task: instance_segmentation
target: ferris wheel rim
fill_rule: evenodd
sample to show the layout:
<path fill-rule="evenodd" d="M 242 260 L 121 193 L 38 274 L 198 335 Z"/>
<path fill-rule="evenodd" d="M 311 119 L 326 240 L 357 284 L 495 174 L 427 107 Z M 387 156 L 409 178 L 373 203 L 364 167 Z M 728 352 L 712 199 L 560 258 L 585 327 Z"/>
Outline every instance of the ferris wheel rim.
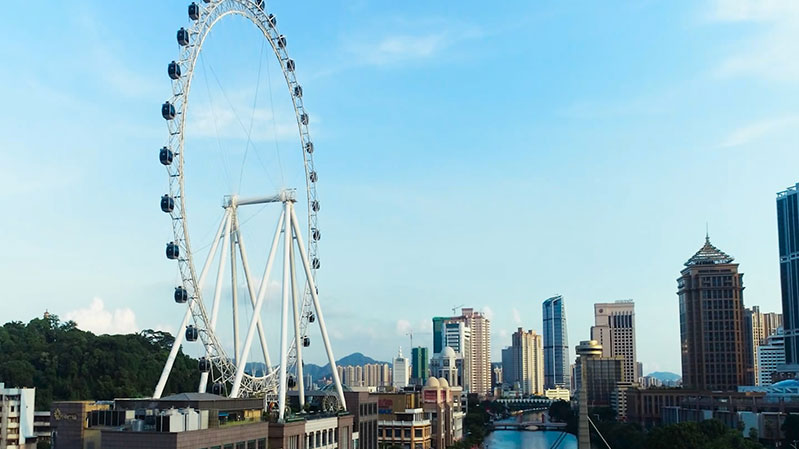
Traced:
<path fill-rule="evenodd" d="M 288 88 L 294 110 L 300 138 L 300 146 L 305 174 L 305 194 L 307 209 L 308 256 L 318 262 L 318 233 L 318 197 L 316 189 L 317 174 L 314 167 L 313 154 L 313 145 L 308 128 L 308 114 L 303 103 L 302 88 L 296 78 L 294 62 L 288 55 L 285 38 L 278 30 L 274 16 L 266 13 L 263 0 L 229 0 L 213 1 L 205 0 L 205 7 L 193 2 L 189 7 L 189 16 L 193 23 L 187 28 L 180 28 L 177 38 L 180 45 L 179 59 L 171 62 L 169 69 L 173 93 L 171 97 L 162 107 L 162 114 L 166 120 L 169 131 L 168 145 L 164 148 L 172 151 L 177 164 L 165 164 L 169 177 L 169 194 L 173 200 L 175 209 L 170 211 L 174 240 L 169 244 L 176 244 L 181 257 L 177 258 L 181 279 L 186 290 L 194 324 L 200 329 L 199 336 L 213 364 L 219 371 L 219 379 L 223 382 L 229 381 L 236 369 L 209 323 L 208 315 L 205 309 L 191 245 L 187 216 L 184 163 L 186 117 L 189 106 L 190 91 L 196 64 L 199 59 L 205 40 L 215 25 L 226 16 L 237 15 L 245 18 L 258 28 L 269 43 L 279 64 Z M 274 372 L 261 376 L 246 374 L 242 386 L 243 395 L 264 392 L 275 379 Z M 301 323 L 304 336 L 308 325 L 308 306 L 309 288 L 306 282 L 302 304 Z M 177 64 L 178 78 L 172 78 L 172 64 Z M 164 108 L 170 104 L 172 117 L 168 119 Z M 296 354 L 288 363 L 289 370 L 296 361 Z M 316 263 L 312 268 L 312 275 L 315 281 L 317 268 Z M 293 338 L 291 346 L 293 351 L 299 343 Z M 193 7 L 196 16 L 192 16 Z"/>

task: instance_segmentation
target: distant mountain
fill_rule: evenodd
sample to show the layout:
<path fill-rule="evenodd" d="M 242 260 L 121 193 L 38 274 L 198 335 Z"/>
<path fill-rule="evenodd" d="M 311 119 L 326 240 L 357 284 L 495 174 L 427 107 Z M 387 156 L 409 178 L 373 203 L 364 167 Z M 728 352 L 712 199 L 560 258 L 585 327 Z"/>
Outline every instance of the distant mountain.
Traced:
<path fill-rule="evenodd" d="M 341 358 L 336 362 L 337 366 L 363 366 L 368 364 L 381 363 L 379 364 L 388 363 L 375 360 L 359 352 L 357 352 Z M 303 374 L 312 376 L 312 379 L 316 380 L 325 377 L 331 376 L 330 363 L 321 366 L 311 363 L 304 363 Z M 246 371 L 251 372 L 255 371 L 256 373 L 263 372 L 265 365 L 259 362 L 249 362 L 246 367 Z"/>
<path fill-rule="evenodd" d="M 652 372 L 647 376 L 656 378 L 664 382 L 675 382 L 680 380 L 681 376 L 677 374 L 670 372 Z"/>

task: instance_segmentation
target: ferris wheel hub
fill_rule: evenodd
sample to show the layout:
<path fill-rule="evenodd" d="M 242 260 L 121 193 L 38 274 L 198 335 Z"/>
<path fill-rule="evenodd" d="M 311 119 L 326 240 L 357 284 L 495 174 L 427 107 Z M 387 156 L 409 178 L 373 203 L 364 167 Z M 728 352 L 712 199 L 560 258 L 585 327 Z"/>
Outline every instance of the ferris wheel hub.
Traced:
<path fill-rule="evenodd" d="M 268 196 L 244 197 L 240 197 L 237 195 L 227 195 L 223 197 L 223 208 L 236 207 L 243 205 L 250 205 L 270 203 L 277 203 L 296 202 L 296 189 L 283 189 L 274 195 Z"/>

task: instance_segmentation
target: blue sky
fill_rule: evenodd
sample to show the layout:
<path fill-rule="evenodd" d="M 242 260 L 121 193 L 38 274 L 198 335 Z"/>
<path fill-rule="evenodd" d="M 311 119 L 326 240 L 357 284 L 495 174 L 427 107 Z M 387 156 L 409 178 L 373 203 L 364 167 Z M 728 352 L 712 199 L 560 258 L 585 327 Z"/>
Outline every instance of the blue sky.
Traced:
<path fill-rule="evenodd" d="M 557 293 L 566 297 L 571 345 L 589 336 L 593 302 L 632 298 L 637 302 L 638 355 L 646 370 L 680 371 L 676 283 L 682 264 L 702 245 L 707 222 L 713 244 L 736 257 L 745 275 L 745 305 L 780 311 L 774 194 L 799 181 L 799 61 L 799 6 L 793 1 L 722 0 L 703 2 L 503 2 L 501 6 L 475 2 L 268 2 L 286 36 L 311 115 L 322 203 L 319 287 L 337 355 L 359 351 L 385 361 L 408 342 L 407 329 L 414 329 L 414 343 L 430 343 L 430 318 L 461 304 L 484 310 L 492 318 L 493 360 L 518 326 L 541 330 L 541 301 Z M 156 204 L 166 188 L 166 177 L 155 156 L 167 135 L 158 107 L 171 93 L 165 65 L 178 56 L 174 32 L 188 22 L 183 2 L 142 1 L 133 6 L 101 1 L 55 2 L 44 8 L 13 0 L 0 18 L 0 198 L 3 202 L 0 272 L 3 320 L 28 320 L 47 309 L 97 332 L 113 332 L 155 327 L 175 331 L 183 312 L 171 300 L 176 267 L 162 256 L 171 228 Z M 246 22 L 230 20 L 208 42 L 208 59 L 234 103 L 249 104 L 262 42 Z M 273 139 L 285 152 L 292 142 L 278 131 L 288 96 L 275 82 L 272 110 L 262 94 L 256 116 L 267 122 L 256 147 L 269 165 Z M 196 186 L 210 191 L 196 200 L 219 205 L 213 182 L 224 184 L 210 149 L 197 167 Z M 198 89 L 193 137 L 198 148 L 214 148 L 215 135 L 202 120 L 203 92 Z M 289 158 L 278 171 L 288 185 L 296 178 L 296 167 Z M 241 137 L 222 137 L 230 152 L 242 152 Z M 222 102 L 213 82 L 206 81 L 206 100 Z M 320 344 L 308 356 L 321 363 Z M 262 168 L 250 159 L 253 176 Z M 219 219 L 211 212 L 197 221 Z"/>

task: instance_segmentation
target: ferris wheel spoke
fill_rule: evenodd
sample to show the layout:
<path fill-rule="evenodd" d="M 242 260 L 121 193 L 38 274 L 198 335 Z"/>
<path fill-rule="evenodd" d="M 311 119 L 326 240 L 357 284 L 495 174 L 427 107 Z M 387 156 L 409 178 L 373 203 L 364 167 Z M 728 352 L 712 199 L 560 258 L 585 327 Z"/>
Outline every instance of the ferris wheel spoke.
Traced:
<path fill-rule="evenodd" d="M 226 267 L 226 253 L 230 244 L 230 232 L 233 214 L 227 211 L 224 229 L 222 232 L 223 238 L 222 248 L 220 252 L 220 257 L 213 300 L 211 318 L 206 331 L 214 332 L 218 316 L 219 307 L 222 288 L 224 272 Z M 209 372 L 202 372 L 198 388 L 198 392 L 202 393 L 206 391 Z M 211 351 L 206 346 L 206 355 L 212 355 Z"/>
<path fill-rule="evenodd" d="M 257 297 L 251 279 L 250 271 L 245 247 L 243 237 L 239 228 L 237 228 L 236 233 L 240 255 L 242 260 L 242 265 L 244 272 L 250 300 L 254 311 L 255 309 Z M 268 374 L 272 372 L 271 361 L 260 315 L 258 315 L 257 328 L 266 366 L 266 373 Z M 237 356 L 238 361 L 241 357 L 240 352 Z"/>
<path fill-rule="evenodd" d="M 247 358 L 252 342 L 256 325 L 264 300 L 271 272 L 279 243 L 279 239 L 286 213 L 285 208 L 280 217 L 273 240 L 263 278 L 259 289 L 258 296 L 254 309 L 252 318 L 249 325 L 246 339 L 241 352 L 240 360 L 237 360 L 236 368 L 236 372 L 231 392 L 230 397 L 238 397 L 242 379 L 244 374 Z"/>

